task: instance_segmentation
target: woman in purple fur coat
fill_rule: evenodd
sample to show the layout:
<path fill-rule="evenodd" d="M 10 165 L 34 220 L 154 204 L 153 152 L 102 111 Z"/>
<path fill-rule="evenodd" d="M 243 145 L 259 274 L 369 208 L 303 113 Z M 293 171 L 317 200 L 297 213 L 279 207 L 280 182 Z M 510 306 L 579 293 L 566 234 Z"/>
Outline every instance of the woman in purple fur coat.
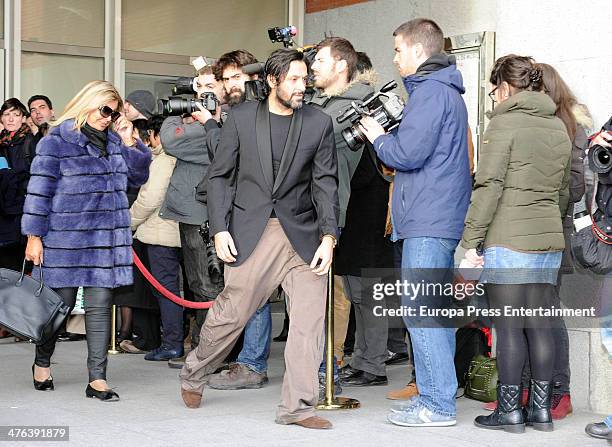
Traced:
<path fill-rule="evenodd" d="M 89 383 L 85 395 L 105 401 L 118 400 L 119 396 L 109 388 L 106 381 L 107 349 L 110 337 L 111 302 L 112 288 L 132 284 L 132 266 L 130 217 L 126 191 L 128 184 L 138 186 L 147 181 L 151 152 L 140 140 L 132 138 L 132 125 L 121 112 L 124 103 L 113 85 L 104 81 L 91 81 L 68 104 L 63 114 L 53 125 L 47 136 L 40 141 L 31 168 L 31 177 L 25 202 L 22 223 L 22 233 L 28 237 L 25 256 L 44 272 L 45 284 L 54 289 L 70 307 L 74 306 L 78 287 L 84 287 L 85 322 L 87 331 Z M 54 338 L 37 348 L 33 369 L 34 388 L 42 391 L 55 389 L 49 366 L 57 339 L 57 333 Z"/>

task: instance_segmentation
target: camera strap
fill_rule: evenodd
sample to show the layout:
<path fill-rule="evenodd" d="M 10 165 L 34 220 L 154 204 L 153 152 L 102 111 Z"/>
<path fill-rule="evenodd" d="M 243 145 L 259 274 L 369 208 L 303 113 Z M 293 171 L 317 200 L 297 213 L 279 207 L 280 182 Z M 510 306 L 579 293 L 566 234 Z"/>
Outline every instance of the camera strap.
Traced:
<path fill-rule="evenodd" d="M 612 235 L 606 233 L 603 229 L 599 227 L 595 218 L 595 213 L 598 208 L 596 199 L 599 181 L 595 181 L 594 184 L 590 211 L 590 215 L 592 222 L 591 228 L 594 235 L 599 241 L 607 245 L 612 245 Z"/>

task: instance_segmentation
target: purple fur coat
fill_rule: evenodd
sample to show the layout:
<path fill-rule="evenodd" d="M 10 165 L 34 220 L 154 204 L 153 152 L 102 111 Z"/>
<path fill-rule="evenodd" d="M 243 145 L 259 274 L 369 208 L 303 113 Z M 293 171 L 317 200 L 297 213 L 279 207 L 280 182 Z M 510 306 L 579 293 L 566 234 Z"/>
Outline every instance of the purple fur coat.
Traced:
<path fill-rule="evenodd" d="M 38 144 L 36 156 L 31 164 L 31 177 L 25 202 L 22 223 L 22 234 L 42 236 L 43 245 L 43 268 L 45 284 L 53 288 L 82 286 L 114 288 L 132 283 L 132 239 L 128 201 L 126 195 L 127 184 L 139 186 L 147 181 L 151 151 L 138 140 L 137 145 L 131 148 L 124 145 L 119 135 L 109 129 L 107 144 L 108 157 L 102 157 L 99 149 L 91 144 L 86 136 L 73 128 L 74 120 L 69 120 L 52 129 Z M 32 276 L 39 276 L 36 270 Z"/>

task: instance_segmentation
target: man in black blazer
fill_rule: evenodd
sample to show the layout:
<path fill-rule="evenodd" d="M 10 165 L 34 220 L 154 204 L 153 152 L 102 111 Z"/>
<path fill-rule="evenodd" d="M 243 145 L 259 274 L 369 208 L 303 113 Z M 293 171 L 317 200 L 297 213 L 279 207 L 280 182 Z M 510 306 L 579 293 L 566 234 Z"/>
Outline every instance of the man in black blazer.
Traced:
<path fill-rule="evenodd" d="M 285 352 L 286 369 L 276 423 L 295 424 L 309 428 L 331 428 L 331 422 L 314 415 L 314 409 L 318 396 L 317 370 L 322 356 L 327 279 L 337 235 L 339 205 L 336 150 L 331 119 L 324 113 L 303 103 L 307 68 L 302 52 L 283 48 L 274 52 L 266 62 L 265 73 L 270 92 L 266 101 L 248 102 L 233 108 L 222 130 L 221 143 L 210 170 L 208 193 L 209 217 L 217 255 L 226 262 L 225 287 L 209 312 L 201 333 L 199 347 L 189 354 L 180 375 L 182 398 L 189 408 L 199 408 L 204 382 L 219 366 L 234 344 L 245 324 L 257 309 L 264 305 L 273 290 L 281 284 L 287 293 L 291 324 Z M 235 189 L 230 187 L 233 175 L 237 175 Z"/>

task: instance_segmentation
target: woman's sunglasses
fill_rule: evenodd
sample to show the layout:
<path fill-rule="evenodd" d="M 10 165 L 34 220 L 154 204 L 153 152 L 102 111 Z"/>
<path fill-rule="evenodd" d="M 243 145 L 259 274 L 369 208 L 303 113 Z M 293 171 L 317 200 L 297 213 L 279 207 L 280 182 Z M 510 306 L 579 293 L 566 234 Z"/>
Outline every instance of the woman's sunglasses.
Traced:
<path fill-rule="evenodd" d="M 106 118 L 110 117 L 112 122 L 114 122 L 121 116 L 121 112 L 115 111 L 110 107 L 106 105 L 102 105 L 98 109 L 102 117 Z"/>

